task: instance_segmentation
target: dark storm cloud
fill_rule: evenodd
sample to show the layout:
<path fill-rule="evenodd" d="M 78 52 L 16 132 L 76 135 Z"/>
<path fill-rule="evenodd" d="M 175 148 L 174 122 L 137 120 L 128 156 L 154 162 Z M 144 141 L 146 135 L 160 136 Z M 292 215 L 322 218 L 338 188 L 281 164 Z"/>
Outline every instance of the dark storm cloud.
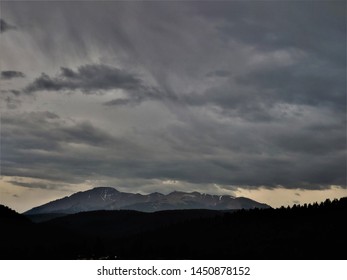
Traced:
<path fill-rule="evenodd" d="M 53 77 L 43 73 L 25 88 L 23 92 L 31 93 L 44 90 L 49 91 L 67 91 L 71 92 L 79 90 L 86 94 L 97 94 L 104 91 L 116 89 L 120 89 L 125 90 L 126 98 L 119 98 L 104 102 L 104 105 L 111 106 L 120 106 L 137 105 L 147 100 L 166 100 L 177 101 L 174 95 L 145 84 L 140 78 L 133 74 L 127 72 L 127 71 L 105 65 L 98 64 L 96 65 L 82 65 L 75 71 L 69 68 L 63 67 L 60 68 L 60 73 Z"/>
<path fill-rule="evenodd" d="M 56 77 L 51 77 L 44 73 L 32 83 L 27 86 L 25 90 L 28 92 L 32 92 L 45 90 L 49 91 L 72 90 L 81 90 L 88 95 L 96 92 L 94 91 L 114 89 L 119 89 L 134 90 L 142 87 L 141 80 L 134 75 L 121 70 L 117 68 L 99 64 L 100 65 L 85 65 L 81 66 L 75 71 L 69 68 L 61 67 L 60 73 Z"/>
<path fill-rule="evenodd" d="M 2 33 L 12 29 L 16 29 L 16 27 L 7 23 L 5 20 L 1 19 L 0 20 L 0 33 Z"/>
<path fill-rule="evenodd" d="M 140 89 L 127 91 L 127 98 L 122 98 L 114 99 L 103 103 L 103 105 L 110 106 L 131 106 L 138 105 L 145 101 L 153 101 L 168 102 L 173 103 L 177 105 L 185 105 L 185 99 L 179 98 L 174 94 L 170 92 L 163 90 L 162 91 L 157 88 L 153 87 L 145 87 L 145 86 Z"/>
<path fill-rule="evenodd" d="M 197 184 L 205 184 L 238 185 L 250 188 L 261 186 L 274 188 L 280 185 L 288 188 L 325 189 L 331 184 L 346 186 L 345 170 L 346 166 L 343 142 L 344 138 L 340 130 L 329 136 L 317 133 L 313 143 L 307 142 L 310 136 L 305 136 L 293 140 L 294 135 L 300 133 L 300 129 L 287 131 L 288 138 L 279 139 L 277 144 L 272 147 L 266 143 L 277 143 L 273 139 L 277 134 L 285 135 L 286 127 L 281 131 L 266 131 L 266 127 L 235 127 L 231 129 L 227 126 L 214 123 L 196 123 L 194 127 L 169 127 L 164 131 L 156 131 L 153 136 L 158 143 L 168 143 L 171 149 L 163 149 L 157 145 L 140 141 L 141 146 L 130 144 L 129 140 L 115 138 L 89 124 L 68 124 L 55 114 L 48 112 L 42 112 L 14 117 L 4 116 L 3 121 L 3 144 L 6 148 L 2 155 L 2 171 L 5 176 L 19 176 L 77 183 L 82 183 L 86 178 L 95 179 L 105 177 L 123 179 L 132 178 L 141 180 L 175 180 Z M 328 146 L 336 138 L 337 146 Z M 83 144 L 88 146 L 70 146 L 70 144 Z"/>
<path fill-rule="evenodd" d="M 24 73 L 23 73 L 19 71 L 1 71 L 1 73 L 0 78 L 4 80 L 9 80 L 15 78 L 21 78 L 25 77 Z"/>
<path fill-rule="evenodd" d="M 250 1 L 194 2 L 154 2 L 86 2 L 82 4 L 75 2 L 34 3 L 27 6 L 17 5 L 14 14 L 21 15 L 22 27 L 31 20 L 34 27 L 31 31 L 39 48 L 46 56 L 47 68 L 52 69 L 51 64 L 65 65 L 57 75 L 47 75 L 48 71 L 40 70 L 43 74 L 26 87 L 27 92 L 46 91 L 80 91 L 89 94 L 121 89 L 125 96 L 100 101 L 109 107 L 97 107 L 91 114 L 91 122 L 71 122 L 55 114 L 44 112 L 4 115 L 2 131 L 3 174 L 9 176 L 20 176 L 70 182 L 77 182 L 104 177 L 122 180 L 156 180 L 174 180 L 197 184 L 217 184 L 250 188 L 283 186 L 287 188 L 324 189 L 336 184 L 346 188 L 346 83 L 346 32 L 345 2 L 293 1 Z M 117 67 L 78 61 L 76 69 L 69 66 L 69 55 L 74 59 L 77 54 L 95 61 L 95 55 L 106 54 L 106 62 L 115 63 Z M 112 132 L 123 137 L 117 138 L 94 124 L 102 124 L 110 116 L 114 117 L 115 128 Z M 63 53 L 50 34 L 60 34 L 66 44 Z M 61 25 L 49 17 L 58 15 Z M 125 111 L 123 106 L 134 106 Z M 59 62 L 64 57 L 66 64 Z"/>

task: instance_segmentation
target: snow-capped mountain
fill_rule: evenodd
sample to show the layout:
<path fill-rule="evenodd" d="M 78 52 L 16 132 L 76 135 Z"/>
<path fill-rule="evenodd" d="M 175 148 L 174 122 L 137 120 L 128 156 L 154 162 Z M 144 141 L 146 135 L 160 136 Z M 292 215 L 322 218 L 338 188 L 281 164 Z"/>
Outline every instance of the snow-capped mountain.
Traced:
<path fill-rule="evenodd" d="M 24 213 L 30 215 L 48 213 L 64 213 L 68 214 L 86 211 L 103 210 L 136 210 L 146 212 L 152 212 L 164 210 L 185 209 L 205 209 L 222 210 L 260 208 L 268 208 L 269 206 L 244 197 L 235 197 L 227 195 L 217 195 L 203 194 L 196 192 L 189 193 L 176 191 L 166 195 L 159 193 L 153 193 L 146 195 L 121 192 L 111 187 L 98 187 L 87 191 L 79 192 L 34 208 Z"/>

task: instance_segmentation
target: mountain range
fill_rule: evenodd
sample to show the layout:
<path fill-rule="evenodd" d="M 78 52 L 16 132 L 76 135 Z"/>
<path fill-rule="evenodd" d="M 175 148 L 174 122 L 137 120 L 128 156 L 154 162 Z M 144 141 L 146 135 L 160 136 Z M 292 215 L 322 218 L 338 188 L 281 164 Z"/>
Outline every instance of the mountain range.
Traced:
<path fill-rule="evenodd" d="M 146 195 L 135 193 L 131 193 L 121 192 L 111 187 L 98 187 L 87 191 L 79 192 L 34 208 L 24 213 L 26 215 L 49 214 L 55 214 L 59 213 L 70 214 L 81 212 L 101 210 L 135 210 L 143 212 L 153 212 L 167 210 L 192 209 L 230 210 L 260 208 L 269 208 L 269 206 L 244 197 L 235 197 L 228 195 L 213 195 L 196 192 L 187 193 L 175 191 L 166 195 L 157 192 Z"/>

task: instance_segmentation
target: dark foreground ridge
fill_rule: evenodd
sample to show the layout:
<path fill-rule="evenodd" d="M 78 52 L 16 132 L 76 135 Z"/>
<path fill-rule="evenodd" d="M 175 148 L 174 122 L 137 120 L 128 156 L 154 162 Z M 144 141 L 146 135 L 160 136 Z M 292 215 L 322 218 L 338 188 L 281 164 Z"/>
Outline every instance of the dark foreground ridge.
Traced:
<path fill-rule="evenodd" d="M 0 244 L 0 259 L 160 259 L 344 259 L 347 246 L 345 239 L 345 222 L 347 206 L 347 197 L 339 200 L 327 200 L 320 204 L 297 206 L 291 208 L 238 210 L 234 211 L 199 210 L 180 210 L 149 213 L 127 210 L 85 212 L 53 218 L 48 221 L 36 223 L 4 206 L 0 206 L 0 225 L 3 240 Z"/>

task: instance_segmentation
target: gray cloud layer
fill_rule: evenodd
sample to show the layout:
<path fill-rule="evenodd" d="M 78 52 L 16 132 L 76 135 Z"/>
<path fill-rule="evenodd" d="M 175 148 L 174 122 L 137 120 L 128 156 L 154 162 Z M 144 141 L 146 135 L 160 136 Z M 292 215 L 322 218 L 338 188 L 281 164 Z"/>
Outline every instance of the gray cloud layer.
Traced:
<path fill-rule="evenodd" d="M 284 127 L 273 132 L 271 126 L 256 127 L 250 124 L 241 127 L 236 125 L 232 127 L 215 123 L 196 123 L 194 128 L 183 125 L 169 127 L 163 131 L 155 131 L 151 137 L 157 138 L 156 142 L 170 144 L 168 149 L 143 141 L 134 146 L 128 139 L 117 139 L 88 123 L 67 124 L 56 115 L 48 112 L 37 112 L 14 117 L 3 116 L 3 147 L 7 148 L 2 152 L 3 174 L 71 182 L 81 182 L 85 178 L 101 178 L 105 177 L 179 180 L 199 184 L 215 183 L 229 185 L 260 186 L 275 187 L 280 184 L 287 187 L 322 188 L 329 184 L 345 184 L 345 161 L 344 144 L 345 136 L 339 128 L 327 127 L 314 135 L 314 140 L 310 130 L 303 133 L 302 128 L 293 126 L 290 132 Z"/>
<path fill-rule="evenodd" d="M 30 5 L 6 4 L 5 8 L 35 40 L 31 48 L 39 48 L 43 66 L 30 75 L 34 78 L 23 88 L 33 98 L 39 108 L 45 108 L 49 102 L 49 111 L 39 111 L 31 104 L 23 104 L 20 110 L 3 114 L 2 170 L 4 175 L 30 177 L 70 182 L 78 182 L 98 178 L 114 180 L 121 184 L 134 180 L 140 185 L 151 180 L 177 180 L 183 184 L 216 184 L 249 188 L 264 186 L 274 188 L 280 185 L 289 188 L 322 189 L 334 184 L 346 188 L 346 51 L 346 2 L 205 2 L 155 2 L 49 3 L 30 3 Z M 65 44 L 64 52 L 53 43 L 50 34 L 58 34 Z M 19 60 L 13 69 L 22 69 Z"/>

